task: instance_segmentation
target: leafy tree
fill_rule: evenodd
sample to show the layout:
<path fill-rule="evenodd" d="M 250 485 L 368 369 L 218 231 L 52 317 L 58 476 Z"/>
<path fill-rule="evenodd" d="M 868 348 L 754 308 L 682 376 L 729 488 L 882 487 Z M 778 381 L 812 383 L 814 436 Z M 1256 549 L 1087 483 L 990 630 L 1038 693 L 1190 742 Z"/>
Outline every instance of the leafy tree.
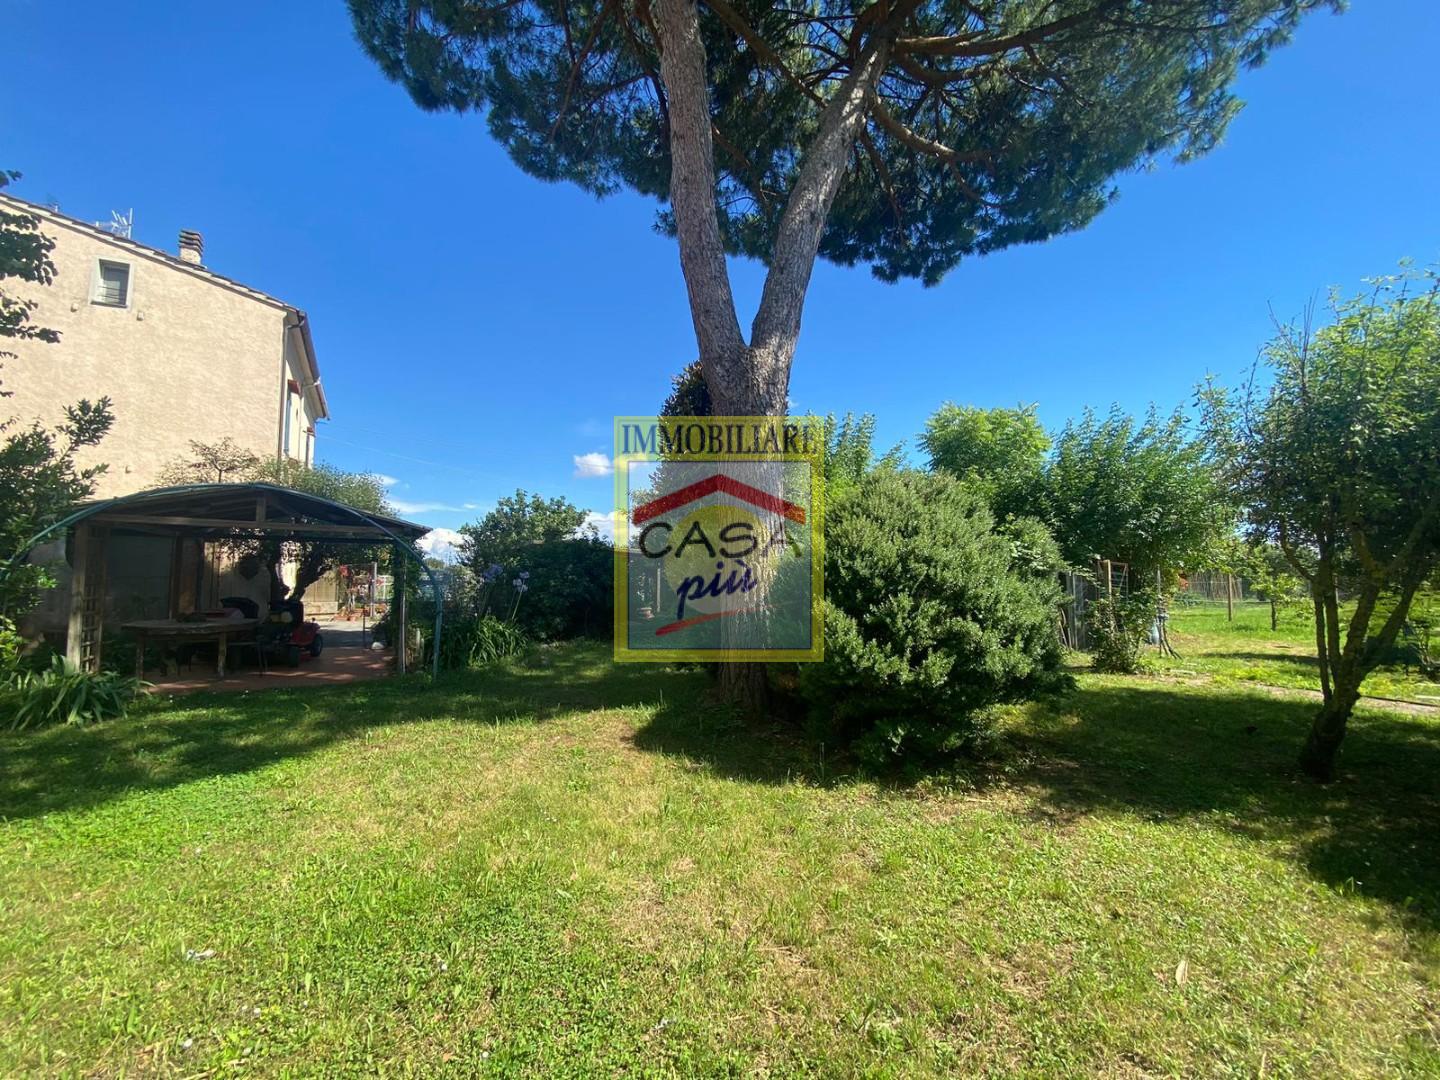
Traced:
<path fill-rule="evenodd" d="M 999 519 L 1034 513 L 1042 485 L 1044 468 L 1051 442 L 1036 414 L 1036 405 L 987 409 L 946 403 L 930 417 L 920 440 L 932 469 L 945 471 L 979 487 Z"/>
<path fill-rule="evenodd" d="M 55 585 L 46 567 L 10 562 L 23 554 L 22 547 L 43 529 L 68 514 L 75 505 L 94 494 L 96 479 L 106 470 L 103 464 L 79 469 L 74 456 L 80 448 L 98 445 L 114 423 L 108 396 L 93 403 L 85 399 L 65 409 L 65 421 L 52 431 L 37 422 L 16 430 L 14 417 L 0 424 L 0 556 L 0 614 L 18 616 L 33 608 L 42 589 Z M 47 286 L 52 283 L 56 270 L 49 256 L 54 242 L 39 232 L 39 216 L 0 208 L 0 283 L 9 278 Z M 58 332 L 32 324 L 31 317 L 37 302 L 14 297 L 0 289 L 0 338 L 58 343 Z M 20 177 L 17 172 L 0 170 L 0 189 Z M 16 354 L 0 348 L 0 358 L 12 358 Z M 0 389 L 0 399 L 10 395 Z"/>
<path fill-rule="evenodd" d="M 94 494 L 96 479 L 107 470 L 104 464 L 79 468 L 74 457 L 79 449 L 100 444 L 114 422 L 109 397 L 93 403 L 84 400 L 65 409 L 66 420 L 54 432 L 37 423 L 8 433 L 0 445 L 0 614 L 19 616 L 34 608 L 41 590 L 55 586 L 54 578 L 44 566 L 9 561 L 24 555 L 23 547 L 41 531 L 70 513 L 76 505 Z M 11 427 L 14 421 L 0 426 L 0 431 Z"/>
<path fill-rule="evenodd" d="M 1065 556 L 1072 565 L 1085 566 L 1098 556 L 1129 564 L 1132 580 L 1150 585 L 1156 570 L 1170 570 L 1206 561 L 1215 546 L 1232 528 L 1236 516 L 1206 442 L 1191 438 L 1185 415 L 1179 410 L 1164 420 L 1152 409 L 1142 421 L 1115 409 L 1102 419 L 1088 409 L 1079 423 L 1069 422 L 1057 438 L 1045 470 L 1041 505 Z"/>
<path fill-rule="evenodd" d="M 510 566 L 524 548 L 535 544 L 580 536 L 593 538 L 599 534 L 594 527 L 586 525 L 587 513 L 562 497 L 547 499 L 518 488 L 515 495 L 500 498 L 496 506 L 477 523 L 464 525 L 459 530 L 464 538 L 459 548 L 462 560 L 479 574 L 492 565 Z"/>
<path fill-rule="evenodd" d="M 1315 779 L 1332 780 L 1339 748 L 1364 678 L 1392 649 L 1418 590 L 1440 560 L 1440 304 L 1432 274 L 1430 288 L 1416 294 L 1409 277 L 1381 279 L 1372 291 L 1350 298 L 1331 297 L 1332 324 L 1314 331 L 1307 322 L 1282 328 L 1262 353 L 1273 381 L 1234 397 L 1214 385 L 1204 391 L 1211 440 L 1226 453 L 1233 492 L 1246 505 L 1252 538 L 1277 545 L 1312 593 L 1322 701 L 1301 755 L 1301 767 Z"/>
<path fill-rule="evenodd" d="M 162 483 L 171 486 L 182 486 L 186 484 L 240 482 L 256 478 L 262 470 L 262 458 L 239 445 L 227 436 L 215 445 L 193 440 L 189 441 L 190 454 L 188 458 L 174 462 L 162 472 Z"/>
<path fill-rule="evenodd" d="M 876 470 L 899 468 L 902 462 L 901 446 L 897 445 L 880 454 L 874 448 L 875 417 L 872 413 L 858 416 L 847 412 L 842 419 L 829 414 L 824 421 L 825 448 L 824 457 L 825 496 L 826 500 L 838 500 Z"/>
<path fill-rule="evenodd" d="M 49 256 L 55 242 L 39 231 L 40 219 L 37 215 L 0 208 L 0 282 L 11 277 L 41 285 L 50 285 L 55 275 L 55 267 Z M 58 332 L 31 324 L 31 316 L 37 305 L 35 301 L 17 298 L 0 289 L 0 337 L 55 343 L 61 338 Z M 11 170 L 0 170 L 0 190 L 19 179 L 21 174 Z M 0 360 L 13 358 L 15 353 L 0 348 Z"/>
<path fill-rule="evenodd" d="M 625 186 L 668 203 L 660 226 L 677 236 L 705 378 L 719 414 L 775 414 L 783 410 L 805 294 L 816 255 L 847 265 L 866 261 L 882 280 L 914 277 L 933 284 L 962 259 L 1083 227 L 1112 200 L 1114 174 L 1171 154 L 1183 162 L 1213 149 L 1239 106 L 1228 88 L 1240 67 L 1259 64 L 1308 11 L 1333 0 L 1060 0 L 1042 5 L 999 1 L 783 6 L 744 0 L 573 3 L 569 0 L 348 0 L 361 47 L 425 109 L 485 110 L 491 131 L 521 168 L 544 180 L 568 180 L 602 196 Z M 770 269 L 748 341 L 742 334 L 725 262 L 727 252 L 764 259 Z"/>
<path fill-rule="evenodd" d="M 1302 579 L 1297 576 L 1281 549 L 1275 544 L 1236 536 L 1221 546 L 1212 564 L 1214 568 L 1246 580 L 1253 594 L 1270 605 L 1271 629 L 1277 630 L 1282 609 L 1305 600 L 1309 591 Z"/>
<path fill-rule="evenodd" d="M 190 456 L 171 462 L 162 475 L 167 484 L 264 482 L 332 500 L 367 512 L 389 513 L 383 482 L 373 474 L 348 472 L 325 464 L 309 465 L 290 460 L 266 460 L 243 449 L 228 438 L 214 444 L 190 441 Z M 223 541 L 225 549 L 238 559 L 257 559 L 268 571 L 271 602 L 302 599 L 309 587 L 338 565 L 351 562 L 384 561 L 384 549 L 347 542 L 318 540 L 285 540 L 257 537 Z M 295 586 L 285 583 L 282 571 L 287 563 L 295 566 Z"/>
<path fill-rule="evenodd" d="M 264 541 L 258 546 L 270 574 L 272 599 L 301 600 L 309 587 L 338 565 L 385 560 L 383 547 L 361 546 L 353 542 L 313 540 Z M 307 465 L 286 459 L 261 462 L 252 478 L 371 512 L 388 513 L 384 483 L 374 474 L 349 472 L 324 464 Z M 295 585 L 288 588 L 281 575 L 281 568 L 285 562 L 294 562 Z"/>

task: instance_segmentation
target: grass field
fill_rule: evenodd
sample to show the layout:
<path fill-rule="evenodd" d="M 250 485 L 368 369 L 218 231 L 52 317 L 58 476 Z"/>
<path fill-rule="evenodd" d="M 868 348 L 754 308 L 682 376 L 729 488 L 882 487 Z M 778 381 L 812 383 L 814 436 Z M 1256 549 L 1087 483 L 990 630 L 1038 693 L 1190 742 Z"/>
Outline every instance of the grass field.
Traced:
<path fill-rule="evenodd" d="M 1225 683 L 1255 683 L 1294 689 L 1319 690 L 1319 677 L 1313 622 L 1308 611 L 1291 610 L 1282 613 L 1277 627 L 1272 630 L 1269 605 L 1245 603 L 1236 606 L 1231 620 L 1223 603 L 1173 608 L 1169 636 L 1181 658 L 1156 661 L 1160 671 L 1173 674 L 1194 673 L 1213 677 Z M 1385 665 L 1371 673 L 1362 687 L 1366 695 L 1440 706 L 1440 683 L 1423 677 L 1413 665 L 1407 673 L 1403 665 Z"/>
<path fill-rule="evenodd" d="M 1310 706 L 1230 686 L 1085 676 L 1066 699 L 1014 709 L 995 759 L 966 773 L 896 785 L 852 777 L 841 762 L 775 728 L 743 724 L 706 703 L 704 675 L 609 663 L 603 649 L 571 646 L 489 674 L 149 703 L 124 723 L 0 738 L 0 1075 L 412 1075 L 645 1073 L 1346 1076 L 1440 1073 L 1440 731 L 1434 721 L 1363 711 L 1344 751 L 1344 783 L 1323 789 L 1297 779 L 1291 765 Z"/>

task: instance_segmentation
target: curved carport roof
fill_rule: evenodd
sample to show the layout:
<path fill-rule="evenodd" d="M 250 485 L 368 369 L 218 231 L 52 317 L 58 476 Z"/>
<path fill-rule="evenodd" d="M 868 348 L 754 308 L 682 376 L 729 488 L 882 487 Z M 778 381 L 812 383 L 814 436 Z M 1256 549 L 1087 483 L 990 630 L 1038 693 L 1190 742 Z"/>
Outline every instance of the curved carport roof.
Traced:
<path fill-rule="evenodd" d="M 394 544 L 403 549 L 425 571 L 435 600 L 435 674 L 438 670 L 442 610 L 439 582 L 415 546 L 415 541 L 430 531 L 429 527 L 269 483 L 215 483 L 162 488 L 81 504 L 76 511 L 35 536 L 10 564 L 23 559 L 29 551 L 58 531 L 84 525 L 159 535 L 195 537 L 204 540 L 265 536 L 281 539 Z"/>
<path fill-rule="evenodd" d="M 402 541 L 408 546 L 430 531 L 429 527 L 384 514 L 364 510 L 317 496 L 267 483 L 222 483 L 190 485 L 148 490 L 116 498 L 82 504 L 63 524 L 75 524 L 84 519 L 93 524 L 121 525 L 154 532 L 220 538 L 240 536 L 269 535 L 288 539 Z"/>

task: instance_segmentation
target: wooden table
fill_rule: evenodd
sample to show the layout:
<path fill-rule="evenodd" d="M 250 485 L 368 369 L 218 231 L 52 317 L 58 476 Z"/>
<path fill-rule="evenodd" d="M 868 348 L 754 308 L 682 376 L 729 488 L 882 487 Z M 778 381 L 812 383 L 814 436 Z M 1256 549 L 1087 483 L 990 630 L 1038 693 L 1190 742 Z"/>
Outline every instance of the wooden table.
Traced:
<path fill-rule="evenodd" d="M 144 677 L 144 652 L 147 641 L 161 640 L 192 643 L 217 642 L 216 675 L 224 678 L 228 639 L 252 633 L 262 620 L 245 618 L 237 619 L 226 618 L 189 621 L 167 619 L 141 620 L 122 624 L 121 629 L 134 634 L 136 638 L 136 678 Z"/>

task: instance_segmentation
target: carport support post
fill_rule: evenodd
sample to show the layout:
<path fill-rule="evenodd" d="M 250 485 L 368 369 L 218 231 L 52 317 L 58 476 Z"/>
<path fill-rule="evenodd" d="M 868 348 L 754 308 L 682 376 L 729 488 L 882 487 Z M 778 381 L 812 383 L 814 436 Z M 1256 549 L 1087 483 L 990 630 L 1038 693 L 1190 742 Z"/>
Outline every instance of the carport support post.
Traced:
<path fill-rule="evenodd" d="M 72 550 L 72 569 L 66 643 L 66 659 L 77 668 L 83 667 L 85 653 L 84 646 L 85 596 L 91 552 L 91 536 L 89 526 L 83 523 L 75 529 Z"/>
<path fill-rule="evenodd" d="M 72 573 L 70 603 L 67 626 L 66 659 L 76 667 L 87 672 L 98 672 L 103 641 L 103 625 L 106 584 L 106 546 L 110 530 L 83 522 L 75 528 L 72 550 Z"/>
<path fill-rule="evenodd" d="M 406 578 L 407 562 L 407 553 L 397 544 L 393 549 L 393 563 L 394 567 L 392 589 L 394 596 L 395 620 L 398 632 L 397 637 L 396 669 L 398 674 L 405 675 L 407 668 L 408 634 Z"/>

